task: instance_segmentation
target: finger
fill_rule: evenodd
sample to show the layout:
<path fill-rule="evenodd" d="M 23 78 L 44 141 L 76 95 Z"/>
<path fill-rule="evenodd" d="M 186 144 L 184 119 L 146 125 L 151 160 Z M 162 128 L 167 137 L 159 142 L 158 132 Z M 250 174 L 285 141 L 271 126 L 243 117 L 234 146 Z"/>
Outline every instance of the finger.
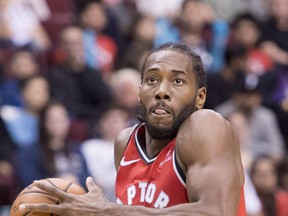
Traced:
<path fill-rule="evenodd" d="M 86 182 L 86 186 L 89 191 L 95 188 L 96 187 L 98 187 L 94 182 L 93 178 L 90 176 L 88 178 L 87 176 Z"/>
<path fill-rule="evenodd" d="M 100 187 L 97 186 L 94 181 L 92 177 L 87 177 L 86 182 L 86 186 L 89 192 L 90 192 L 94 191 L 100 193 L 98 192 L 102 192 L 101 191 Z"/>
<path fill-rule="evenodd" d="M 60 212 L 56 211 L 58 210 L 58 206 L 56 205 L 48 204 L 44 204 L 45 203 L 41 204 L 22 204 L 19 206 L 19 210 L 22 211 L 29 211 L 46 212 L 58 214 Z"/>
<path fill-rule="evenodd" d="M 35 186 L 45 191 L 51 195 L 56 197 L 62 200 L 62 198 L 66 197 L 69 194 L 65 192 L 58 188 L 54 185 L 47 181 L 40 181 L 36 180 L 33 182 L 33 186 Z"/>
<path fill-rule="evenodd" d="M 105 201 L 108 201 L 106 197 L 102 194 L 102 191 L 100 187 L 95 184 L 92 177 L 87 177 L 86 182 L 86 187 L 87 187 L 89 192 L 97 192 L 95 193 L 100 194 Z"/>

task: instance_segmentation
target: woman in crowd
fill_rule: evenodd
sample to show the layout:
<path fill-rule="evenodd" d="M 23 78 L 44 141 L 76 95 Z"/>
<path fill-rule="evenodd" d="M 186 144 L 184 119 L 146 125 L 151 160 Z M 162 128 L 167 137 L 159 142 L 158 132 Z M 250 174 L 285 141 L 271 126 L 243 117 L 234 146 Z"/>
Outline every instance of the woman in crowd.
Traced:
<path fill-rule="evenodd" d="M 45 107 L 40 116 L 39 137 L 39 143 L 32 145 L 20 150 L 17 155 L 18 172 L 20 180 L 23 186 L 27 186 L 35 180 L 51 177 L 59 177 L 71 180 L 80 184 L 85 185 L 85 181 L 89 174 L 88 173 L 85 161 L 79 149 L 79 145 L 76 143 L 71 143 L 67 138 L 69 133 L 70 121 L 67 111 L 62 104 L 55 102 L 51 102 Z"/>

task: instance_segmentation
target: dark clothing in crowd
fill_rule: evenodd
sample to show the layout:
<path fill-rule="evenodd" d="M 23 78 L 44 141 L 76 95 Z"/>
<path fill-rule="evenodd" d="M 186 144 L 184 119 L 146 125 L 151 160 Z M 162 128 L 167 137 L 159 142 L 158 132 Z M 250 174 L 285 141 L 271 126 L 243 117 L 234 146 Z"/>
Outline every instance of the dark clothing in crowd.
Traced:
<path fill-rule="evenodd" d="M 110 103 L 112 99 L 112 96 L 109 88 L 103 80 L 100 72 L 88 67 L 83 68 L 83 70 L 79 71 L 73 71 L 64 64 L 53 67 L 49 73 L 48 78 L 51 85 L 52 93 L 52 97 L 64 103 L 64 104 L 72 116 L 72 118 L 81 119 L 89 119 L 97 117 L 106 106 L 106 105 Z"/>
<path fill-rule="evenodd" d="M 288 52 L 288 42 L 287 44 L 288 36 L 288 32 L 287 30 L 285 31 L 280 30 L 276 25 L 277 25 L 275 20 L 274 19 L 270 19 L 265 25 L 263 25 L 262 33 L 262 37 L 261 41 L 271 41 L 275 43 L 276 43 L 277 46 L 284 50 Z"/>

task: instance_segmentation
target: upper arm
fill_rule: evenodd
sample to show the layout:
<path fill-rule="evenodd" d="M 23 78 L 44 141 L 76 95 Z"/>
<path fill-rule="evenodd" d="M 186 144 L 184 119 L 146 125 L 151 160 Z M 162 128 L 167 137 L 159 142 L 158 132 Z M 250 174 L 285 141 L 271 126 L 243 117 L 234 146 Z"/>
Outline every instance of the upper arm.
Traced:
<path fill-rule="evenodd" d="M 117 137 L 114 143 L 114 162 L 116 170 L 118 170 L 119 165 L 122 158 L 128 142 L 133 131 L 133 127 L 131 128 L 127 128 L 121 131 L 120 133 Z"/>
<path fill-rule="evenodd" d="M 241 161 L 238 140 L 232 127 L 224 118 L 212 111 L 202 110 L 191 115 L 184 123 L 180 129 L 177 138 L 177 157 L 186 172 L 186 183 L 187 191 L 190 202 L 197 202 L 205 208 L 205 211 L 218 212 L 222 215 L 234 215 L 237 210 L 240 196 L 241 187 L 243 186 L 244 177 Z"/>

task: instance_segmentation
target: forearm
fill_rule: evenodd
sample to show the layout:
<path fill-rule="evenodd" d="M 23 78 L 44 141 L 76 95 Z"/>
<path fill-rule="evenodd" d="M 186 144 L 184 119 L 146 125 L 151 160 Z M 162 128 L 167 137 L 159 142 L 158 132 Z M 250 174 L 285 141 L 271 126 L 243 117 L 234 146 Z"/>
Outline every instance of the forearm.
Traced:
<path fill-rule="evenodd" d="M 279 47 L 273 42 L 267 41 L 269 42 L 264 42 L 261 46 L 265 53 L 267 54 L 273 59 L 277 62 L 283 64 L 287 64 L 288 62 L 288 52 L 287 52 Z"/>

